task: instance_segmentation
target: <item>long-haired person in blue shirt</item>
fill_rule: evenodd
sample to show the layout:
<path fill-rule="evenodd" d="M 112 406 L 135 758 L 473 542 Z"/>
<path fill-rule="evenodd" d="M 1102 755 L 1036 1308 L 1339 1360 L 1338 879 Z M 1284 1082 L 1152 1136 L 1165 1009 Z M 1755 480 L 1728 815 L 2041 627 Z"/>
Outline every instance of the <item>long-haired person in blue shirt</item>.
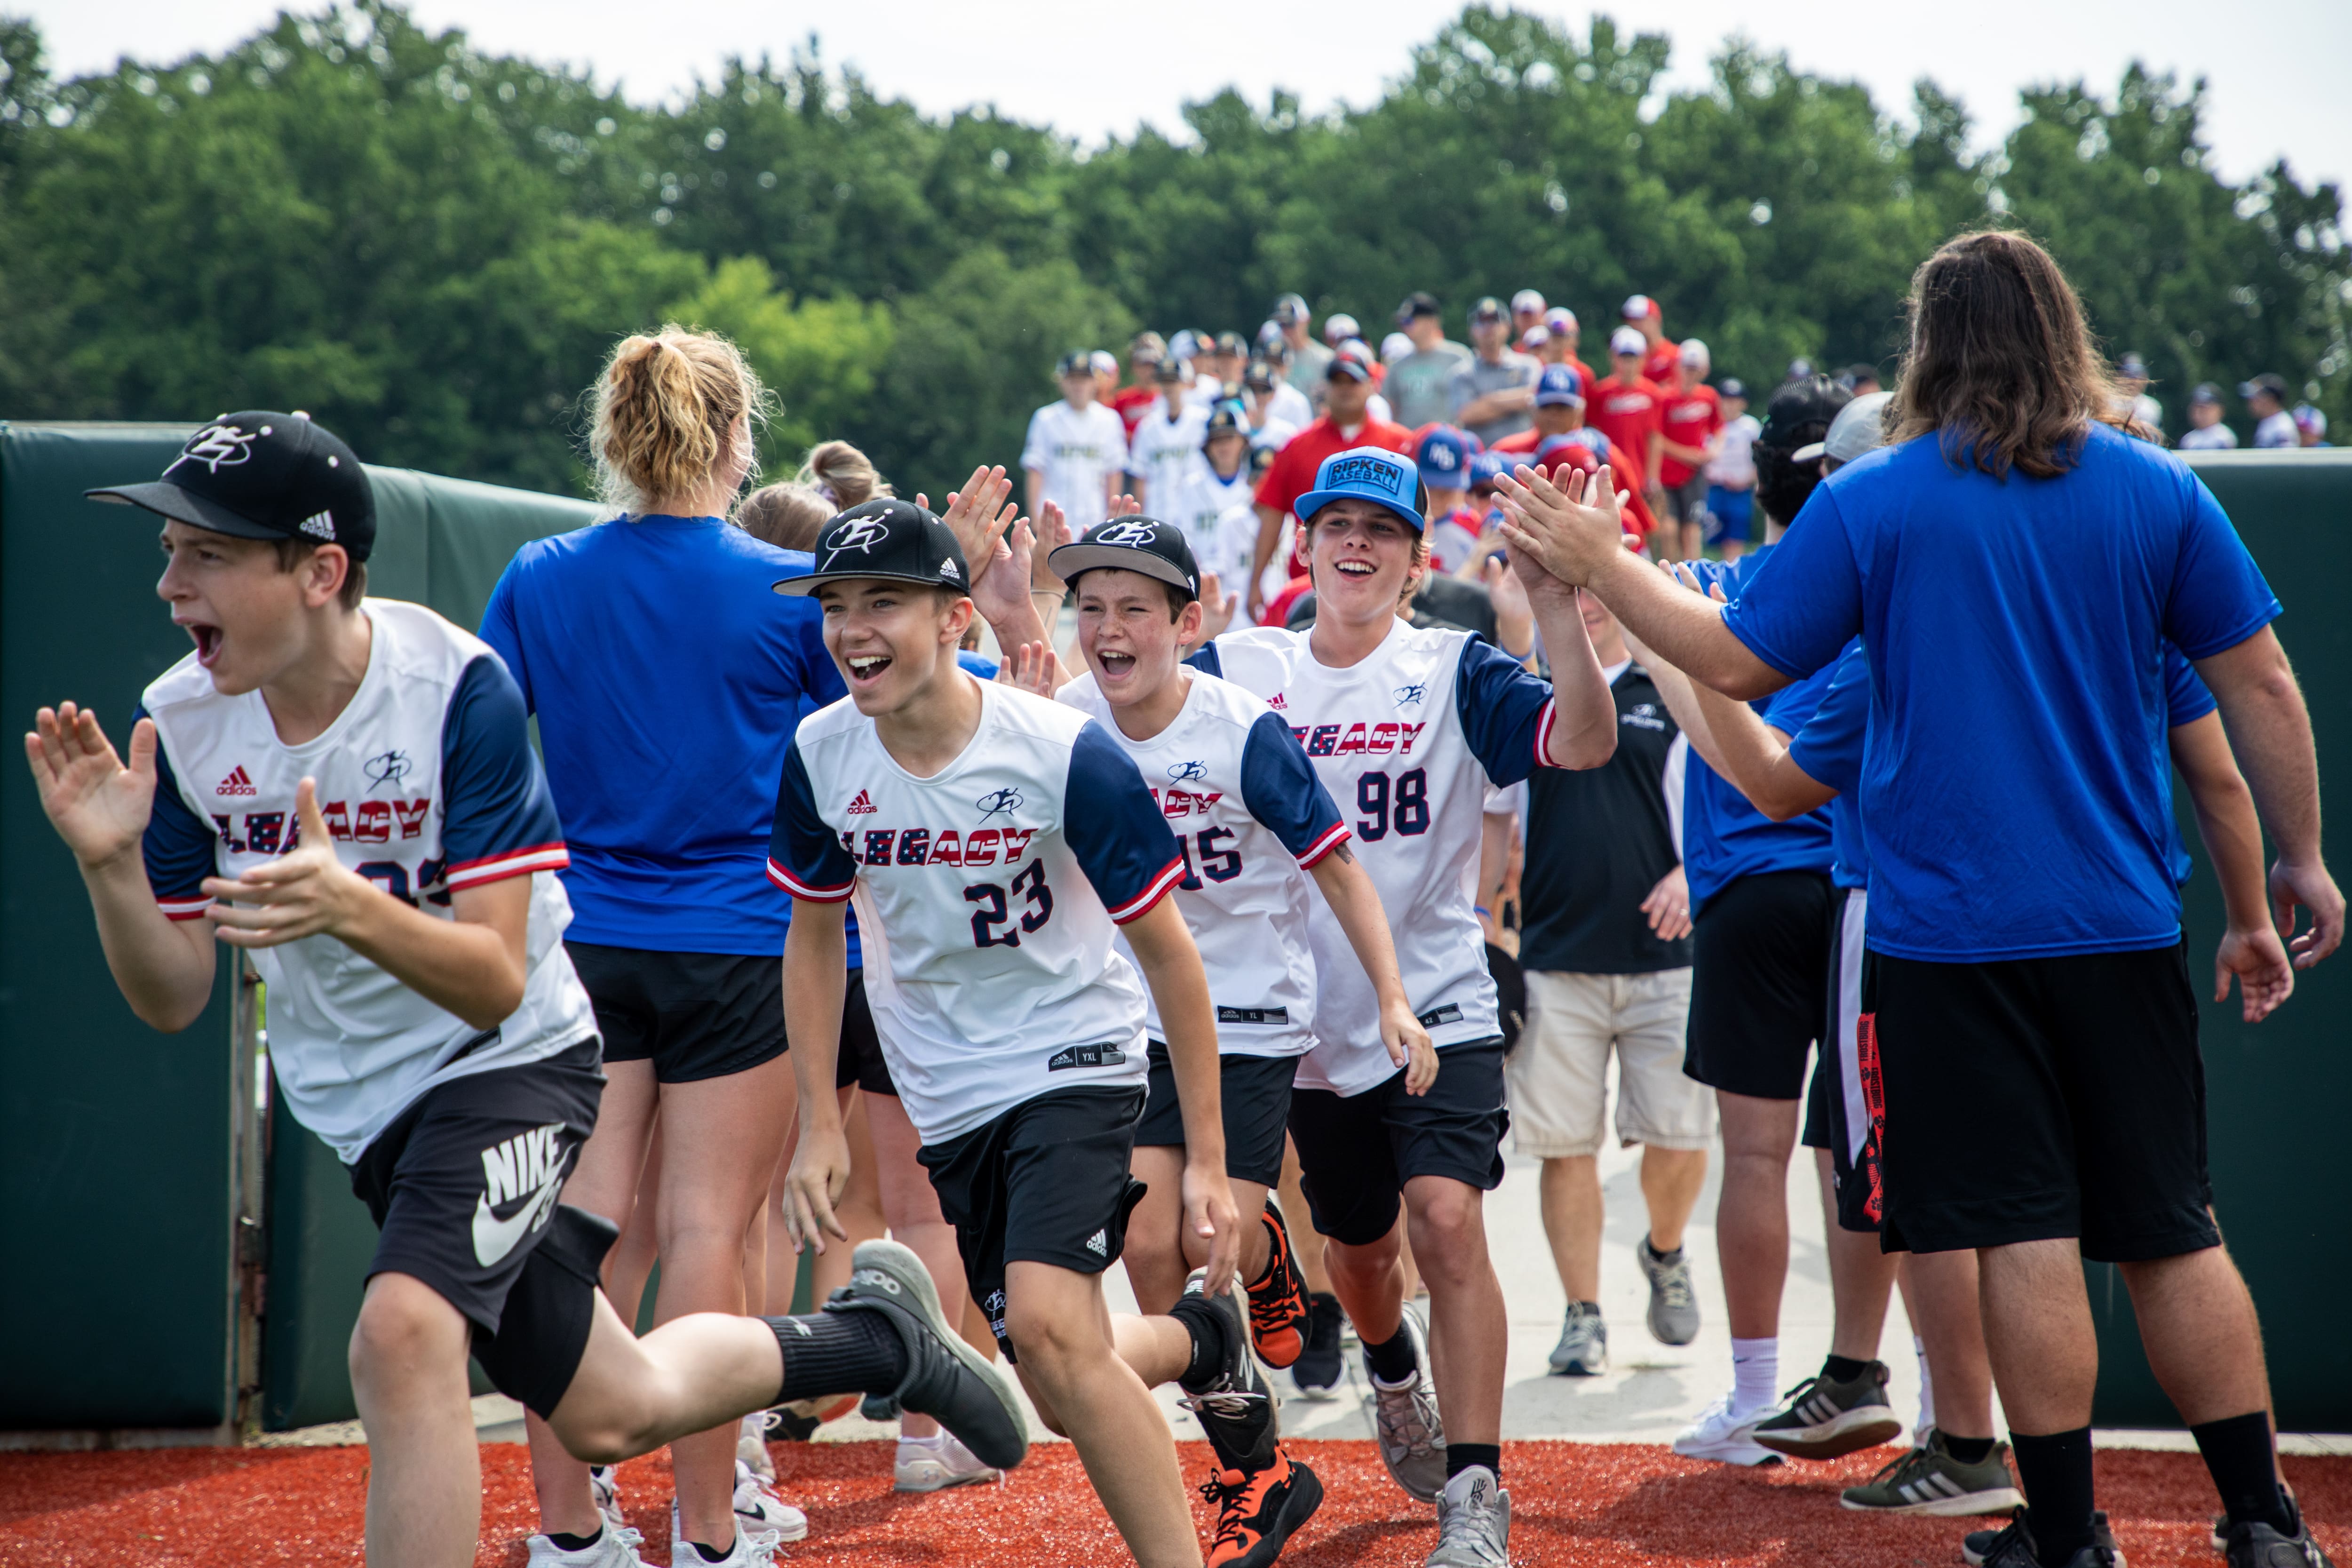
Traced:
<path fill-rule="evenodd" d="M 662 1273 L 656 1316 L 747 1310 L 742 1253 L 795 1111 L 776 965 L 790 910 L 762 875 L 779 767 L 798 717 L 843 691 L 810 604 L 772 593 L 775 580 L 809 570 L 810 557 L 765 544 L 724 519 L 753 462 L 751 426 L 764 395 L 731 343 L 669 328 L 621 342 L 594 390 L 593 460 L 616 520 L 526 545 L 497 584 L 482 626 L 538 717 L 551 791 L 576 851 L 566 884 L 575 912 L 567 944 L 598 1015 L 607 1078 L 597 1131 L 567 1189 L 567 1200 L 625 1225 L 635 1204 L 656 1111 L 663 1128 L 654 1218 Z M 738 1470 L 732 1426 L 676 1441 L 676 1563 L 765 1563 L 764 1538 L 797 1539 L 807 1521 Z M 545 1535 L 533 1539 L 533 1563 L 622 1568 L 633 1562 L 612 1510 L 610 1495 L 534 1427 L 534 1468 Z"/>

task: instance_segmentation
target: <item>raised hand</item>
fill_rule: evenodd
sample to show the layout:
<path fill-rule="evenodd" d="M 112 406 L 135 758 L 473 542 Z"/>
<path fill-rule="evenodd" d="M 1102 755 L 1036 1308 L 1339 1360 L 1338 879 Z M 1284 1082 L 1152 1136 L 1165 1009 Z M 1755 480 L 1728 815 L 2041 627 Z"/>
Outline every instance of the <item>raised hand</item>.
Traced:
<path fill-rule="evenodd" d="M 1139 499 L 1131 494 L 1123 493 L 1112 498 L 1108 504 L 1108 518 L 1114 519 L 1141 514 L 1144 505 Z"/>
<path fill-rule="evenodd" d="M 1031 557 L 1029 579 L 1034 590 L 1057 594 L 1066 593 L 1066 584 L 1050 571 L 1047 560 L 1054 550 L 1072 542 L 1073 536 L 1065 513 L 1057 503 L 1048 500 L 1041 505 L 1035 537 L 1035 547 Z"/>
<path fill-rule="evenodd" d="M 1589 481 L 1582 470 L 1567 470 L 1563 483 L 1523 463 L 1513 474 L 1497 478 L 1497 497 L 1504 510 L 1502 531 L 1512 548 L 1516 567 L 1538 566 L 1563 583 L 1580 586 L 1591 581 L 1623 547 L 1622 502 L 1611 468 L 1603 464 Z"/>
<path fill-rule="evenodd" d="M 956 536 L 971 575 L 971 584 L 976 585 L 996 558 L 995 545 L 1018 516 L 1019 508 L 1007 500 L 1013 486 L 1002 467 L 977 467 L 960 491 L 950 493 L 948 508 L 940 519 Z"/>
<path fill-rule="evenodd" d="M 317 801 L 314 779 L 304 777 L 297 787 L 297 846 L 268 862 L 250 868 L 239 879 L 206 878 L 201 888 L 216 901 L 207 912 L 220 940 L 236 947 L 270 947 L 318 934 L 337 932 L 365 900 L 381 896 L 375 885 L 341 866 Z"/>
<path fill-rule="evenodd" d="M 130 763 L 125 766 L 92 713 L 68 701 L 37 710 L 36 731 L 26 733 L 26 750 L 43 810 L 77 858 L 85 867 L 98 867 L 136 848 L 150 821 L 156 782 L 157 730 L 152 720 L 139 719 L 131 732 Z"/>
<path fill-rule="evenodd" d="M 1005 683 L 1049 700 L 1055 696 L 1060 668 L 1053 650 L 1046 643 L 1033 641 L 1008 649 L 1002 671 Z"/>
<path fill-rule="evenodd" d="M 1202 629 L 1198 638 L 1185 648 L 1185 652 L 1220 635 L 1228 628 L 1239 606 L 1238 596 L 1225 592 L 1218 573 L 1204 569 L 1202 574 L 1199 600 L 1204 615 Z"/>
<path fill-rule="evenodd" d="M 1030 602 L 1030 563 L 1034 537 L 1029 520 L 1016 517 L 1007 531 L 991 542 L 987 565 L 972 561 L 973 583 L 970 595 L 981 617 L 993 626 L 1024 620 L 1034 612 Z"/>

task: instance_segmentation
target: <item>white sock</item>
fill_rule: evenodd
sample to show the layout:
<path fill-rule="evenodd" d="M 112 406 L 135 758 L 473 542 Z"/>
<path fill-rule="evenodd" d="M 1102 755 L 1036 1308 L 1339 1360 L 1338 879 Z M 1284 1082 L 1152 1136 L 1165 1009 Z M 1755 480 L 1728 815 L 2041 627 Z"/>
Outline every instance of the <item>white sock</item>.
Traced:
<path fill-rule="evenodd" d="M 1915 1442 L 1923 1441 L 1927 1431 L 1934 1426 L 1935 1413 L 1931 1371 L 1923 1338 L 1914 1334 L 1914 1344 L 1917 1361 L 1920 1384 L 1919 1413 L 1915 1428 Z"/>
<path fill-rule="evenodd" d="M 943 1448 L 944 1433 L 936 1433 L 928 1436 L 919 1436 L 901 1435 L 898 1440 L 902 1447 L 910 1445 L 936 1451 Z"/>
<path fill-rule="evenodd" d="M 1734 1338 L 1731 1342 L 1735 1372 L 1734 1413 L 1744 1416 L 1770 1408 L 1777 1401 L 1779 1394 L 1778 1336 L 1754 1339 Z"/>

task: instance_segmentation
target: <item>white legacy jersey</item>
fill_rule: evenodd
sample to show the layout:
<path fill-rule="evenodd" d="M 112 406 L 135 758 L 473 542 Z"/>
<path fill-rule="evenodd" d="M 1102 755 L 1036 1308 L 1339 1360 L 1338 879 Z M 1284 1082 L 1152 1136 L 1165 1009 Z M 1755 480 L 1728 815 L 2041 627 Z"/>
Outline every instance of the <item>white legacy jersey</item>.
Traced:
<path fill-rule="evenodd" d="M 1255 490 L 1245 464 L 1231 480 L 1221 479 L 1204 458 L 1185 477 L 1172 494 L 1151 497 L 1147 510 L 1153 516 L 1176 525 L 1182 532 L 1201 568 L 1215 572 L 1228 595 L 1244 595 L 1257 526 L 1253 506 Z M 1240 546 L 1239 529 L 1230 542 L 1223 528 L 1223 519 L 1237 508 L 1247 512 L 1247 546 Z"/>
<path fill-rule="evenodd" d="M 1159 735 L 1139 742 L 1124 734 L 1090 672 L 1062 688 L 1058 700 L 1090 717 L 1133 762 L 1178 839 L 1185 871 L 1174 895 L 1204 963 L 1217 1020 L 1220 1055 L 1272 1057 L 1303 1054 L 1312 1047 L 1316 967 L 1310 931 L 1310 894 L 1304 873 L 1349 836 L 1333 802 L 1280 718 L 1255 695 L 1213 676 L 1188 671 L 1190 689 L 1180 714 Z M 1146 1023 L 1150 1040 L 1165 1043 L 1165 1034 L 1154 1004 Z"/>
<path fill-rule="evenodd" d="M 1024 1101 L 1066 1088 L 1144 1084 L 1146 991 L 1134 967 L 1114 949 L 1115 926 L 1142 915 L 1183 876 L 1183 861 L 1170 827 L 1124 752 L 1076 710 L 994 682 L 981 683 L 982 721 L 961 755 L 936 775 L 919 779 L 892 760 L 871 721 L 845 698 L 803 719 L 784 760 L 768 875 L 795 899 L 856 901 L 868 1003 L 891 1075 L 910 1120 L 929 1145 L 975 1129 Z"/>
<path fill-rule="evenodd" d="M 572 911 L 556 872 L 569 860 L 516 683 L 489 647 L 420 605 L 372 597 L 362 604 L 373 629 L 368 668 L 351 702 L 322 734 L 296 747 L 281 742 L 262 694 L 222 695 L 192 655 L 146 688 L 139 711 L 156 721 L 160 742 L 154 809 L 143 845 L 147 874 L 163 910 L 173 920 L 200 919 L 210 903 L 200 884 L 210 874 L 235 879 L 298 847 L 297 784 L 310 775 L 340 862 L 436 919 L 453 920 L 452 893 L 518 875 L 532 879 L 526 939 L 527 980 L 521 1005 L 493 1030 L 477 1030 L 326 933 L 251 952 L 268 992 L 269 1054 L 293 1115 L 352 1163 L 389 1123 L 431 1088 L 459 1077 L 549 1058 L 595 1032 L 593 1012 L 561 941 Z"/>
<path fill-rule="evenodd" d="M 1174 419 L 1169 418 L 1164 400 L 1157 400 L 1148 407 L 1130 437 L 1127 472 L 1145 479 L 1145 503 L 1153 515 L 1171 521 L 1178 521 L 1161 510 L 1174 499 L 1188 476 L 1209 466 L 1202 453 L 1210 411 L 1207 405 L 1189 399 Z"/>
<path fill-rule="evenodd" d="M 1501 1032 L 1474 895 L 1487 786 L 1516 784 L 1538 765 L 1552 724 L 1551 688 L 1473 633 L 1394 622 L 1380 647 L 1355 666 L 1332 668 L 1314 659 L 1307 633 L 1261 626 L 1217 637 L 1194 656 L 1192 663 L 1260 695 L 1282 717 L 1336 801 L 1382 900 L 1407 995 L 1437 1047 L 1495 1039 Z M 1376 994 L 1326 903 L 1312 905 L 1312 936 L 1318 973 L 1315 1049 L 1300 1065 L 1297 1083 L 1349 1096 L 1374 1087 L 1398 1071 L 1381 1040 Z"/>
<path fill-rule="evenodd" d="M 1080 411 L 1062 399 L 1036 409 L 1030 422 L 1021 459 L 1023 468 L 1043 473 L 1043 497 L 1061 506 L 1074 537 L 1105 519 L 1108 513 L 1107 488 L 1109 476 L 1123 469 L 1128 460 L 1127 429 L 1118 412 L 1097 402 Z"/>

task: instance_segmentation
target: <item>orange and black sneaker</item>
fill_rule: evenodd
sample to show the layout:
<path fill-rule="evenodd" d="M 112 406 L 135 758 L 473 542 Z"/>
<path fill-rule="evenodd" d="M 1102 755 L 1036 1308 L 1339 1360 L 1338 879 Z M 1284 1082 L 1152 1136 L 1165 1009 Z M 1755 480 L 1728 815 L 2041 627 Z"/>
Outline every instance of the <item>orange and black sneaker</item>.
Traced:
<path fill-rule="evenodd" d="M 1281 1212 L 1270 1197 L 1265 1208 L 1264 1222 L 1269 1237 L 1269 1260 L 1263 1278 L 1247 1287 L 1251 1337 L 1259 1358 L 1271 1367 L 1287 1368 L 1297 1362 L 1305 1348 L 1309 1310 L 1307 1292 L 1290 1246 Z"/>
<path fill-rule="evenodd" d="M 1294 1461 L 1277 1447 L 1271 1463 L 1253 1472 L 1220 1468 L 1199 1489 L 1218 1510 L 1217 1525 L 1206 1560 L 1206 1568 L 1269 1568 L 1286 1542 L 1318 1510 L 1324 1489 L 1315 1473 L 1304 1464 Z"/>

